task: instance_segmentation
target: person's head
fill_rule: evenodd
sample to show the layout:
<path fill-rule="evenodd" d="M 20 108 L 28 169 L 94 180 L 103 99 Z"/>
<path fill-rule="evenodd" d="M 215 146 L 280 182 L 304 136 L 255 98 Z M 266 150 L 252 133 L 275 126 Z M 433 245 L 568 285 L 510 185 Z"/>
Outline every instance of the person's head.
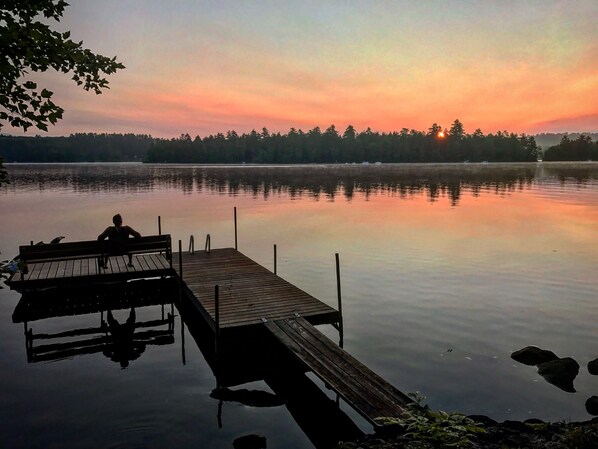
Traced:
<path fill-rule="evenodd" d="M 115 214 L 117 215 L 114 215 L 112 220 L 115 226 L 120 227 L 122 224 L 122 218 L 120 214 Z"/>

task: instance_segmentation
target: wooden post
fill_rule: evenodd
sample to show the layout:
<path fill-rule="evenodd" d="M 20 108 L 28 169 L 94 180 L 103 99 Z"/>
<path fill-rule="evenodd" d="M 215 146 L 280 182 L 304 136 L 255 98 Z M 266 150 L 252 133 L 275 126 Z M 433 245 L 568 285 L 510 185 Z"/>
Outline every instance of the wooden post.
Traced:
<path fill-rule="evenodd" d="M 340 267 L 339 254 L 335 252 L 336 268 L 337 287 L 338 309 L 340 317 L 339 324 L 339 328 L 340 340 L 339 345 L 342 349 L 343 345 L 343 339 L 344 335 L 343 328 L 343 320 L 342 303 L 341 286 L 340 271 Z"/>
<path fill-rule="evenodd" d="M 237 227 L 237 209 L 238 208 L 234 207 L 234 226 L 235 244 L 235 250 L 238 250 L 238 246 Z"/>
<path fill-rule="evenodd" d="M 161 235 L 161 216 L 158 216 L 158 234 Z"/>
<path fill-rule="evenodd" d="M 186 365 L 186 361 L 185 344 L 185 325 L 183 320 L 181 317 L 181 343 L 182 357 L 182 361 L 183 365 Z"/>
<path fill-rule="evenodd" d="M 220 312 L 219 308 L 220 304 L 219 295 L 219 285 L 215 285 L 215 298 L 214 296 L 215 304 L 215 352 L 217 357 L 219 350 L 220 323 Z"/>
<path fill-rule="evenodd" d="M 277 272 L 277 246 L 278 245 L 274 244 L 274 273 L 276 276 Z"/>
<path fill-rule="evenodd" d="M 183 278 L 183 274 L 182 255 L 182 241 L 180 240 L 178 241 L 179 251 L 179 275 L 181 282 Z"/>

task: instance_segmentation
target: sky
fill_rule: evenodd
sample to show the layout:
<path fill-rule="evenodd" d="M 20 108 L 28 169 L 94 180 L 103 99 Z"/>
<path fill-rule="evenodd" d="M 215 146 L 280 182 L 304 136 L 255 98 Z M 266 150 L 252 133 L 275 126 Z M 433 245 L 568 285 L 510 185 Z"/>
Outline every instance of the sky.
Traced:
<path fill-rule="evenodd" d="M 65 109 L 64 119 L 49 130 L 49 135 L 66 135 L 76 132 L 144 133 L 159 137 L 176 137 L 183 133 L 204 136 L 230 130 L 244 132 L 266 128 L 271 132 L 286 132 L 292 127 L 306 131 L 316 126 L 324 129 L 333 123 L 341 132 L 351 123 L 357 130 L 394 131 L 403 128 L 426 130 L 435 122 L 447 128 L 458 118 L 470 133 L 479 127 L 485 134 L 502 130 L 519 133 L 598 131 L 598 0 L 399 1 L 337 0 L 300 1 L 96 0 L 72 0 L 56 29 L 72 31 L 72 38 L 101 55 L 117 57 L 127 68 L 109 77 L 110 89 L 100 96 L 80 90 L 67 76 L 48 72 L 34 77 L 55 92 L 54 101 Z M 18 134 L 7 127 L 2 131 Z"/>

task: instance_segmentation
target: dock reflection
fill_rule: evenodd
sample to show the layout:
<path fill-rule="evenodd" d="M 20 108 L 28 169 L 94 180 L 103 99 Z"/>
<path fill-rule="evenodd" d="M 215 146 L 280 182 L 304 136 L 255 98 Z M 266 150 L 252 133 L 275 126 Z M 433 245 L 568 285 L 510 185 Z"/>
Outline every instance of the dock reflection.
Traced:
<path fill-rule="evenodd" d="M 248 406 L 261 407 L 285 406 L 297 424 L 316 448 L 325 449 L 337 447 L 339 441 L 352 441 L 364 436 L 364 431 L 339 407 L 338 396 L 332 398 L 307 376 L 304 367 L 289 356 L 262 325 L 240 328 L 220 335 L 217 346 L 214 333 L 190 302 L 183 300 L 177 306 L 184 323 L 214 374 L 216 386 L 211 395 L 218 402 L 215 413 L 219 428 L 226 426 L 226 413 L 225 406 L 227 402 L 237 402 Z M 245 390 L 242 386 L 255 381 L 262 381 L 273 391 Z"/>
<path fill-rule="evenodd" d="M 180 296 L 178 284 L 172 280 L 147 280 L 104 287 L 100 289 L 72 290 L 59 289 L 42 292 L 23 294 L 13 313 L 13 322 L 24 325 L 27 362 L 32 363 L 72 359 L 77 356 L 101 353 L 124 368 L 132 361 L 142 356 L 150 345 L 169 345 L 175 343 L 175 318 L 178 312 L 181 318 L 179 335 L 183 364 L 187 358 L 185 346 L 190 334 L 214 374 L 214 387 L 210 395 L 214 401 L 214 426 L 226 427 L 227 404 L 240 403 L 250 407 L 284 407 L 316 448 L 325 449 L 336 447 L 339 441 L 355 440 L 363 436 L 364 432 L 340 407 L 336 393 L 322 388 L 307 375 L 304 368 L 286 354 L 263 326 L 257 325 L 221 335 L 216 353 L 215 334 L 193 306 Z M 270 391 L 247 389 L 246 384 L 262 381 Z M 81 323 L 81 316 L 86 324 L 95 321 L 98 325 L 74 326 L 68 329 L 68 323 Z M 43 326 L 44 322 L 53 318 L 62 318 L 53 322 L 53 326 Z M 50 327 L 51 332 L 37 332 L 36 329 Z M 150 319 L 139 319 L 149 315 L 158 315 Z"/>
<path fill-rule="evenodd" d="M 174 344 L 174 305 L 171 294 L 172 286 L 160 281 L 142 281 L 97 289 L 55 290 L 23 294 L 13 313 L 13 323 L 23 323 L 24 327 L 27 362 L 32 363 L 59 360 L 89 354 L 101 353 L 124 368 L 128 366 L 130 361 L 138 359 L 148 346 Z M 98 325 L 79 327 L 51 332 L 35 332 L 38 322 L 52 318 L 87 315 L 99 315 L 97 319 Z M 151 320 L 136 320 L 138 310 L 160 305 L 159 316 Z M 129 309 L 128 319 L 121 324 L 114 316 L 114 311 Z"/>

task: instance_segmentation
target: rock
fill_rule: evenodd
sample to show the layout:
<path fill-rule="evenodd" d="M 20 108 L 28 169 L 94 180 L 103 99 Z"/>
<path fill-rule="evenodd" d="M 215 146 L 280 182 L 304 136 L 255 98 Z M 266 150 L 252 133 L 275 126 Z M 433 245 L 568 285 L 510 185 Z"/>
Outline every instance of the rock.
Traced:
<path fill-rule="evenodd" d="M 585 406 L 587 411 L 590 415 L 597 416 L 598 414 L 598 396 L 592 396 L 586 401 Z"/>
<path fill-rule="evenodd" d="M 262 449 L 267 448 L 267 444 L 265 436 L 253 434 L 249 434 L 235 439 L 233 443 L 233 449 Z"/>
<path fill-rule="evenodd" d="M 535 346 L 528 346 L 512 353 L 511 358 L 517 361 L 526 365 L 533 366 L 543 363 L 558 359 L 558 357 L 551 351 L 542 349 Z"/>
<path fill-rule="evenodd" d="M 597 359 L 590 361 L 587 366 L 589 373 L 593 375 L 598 375 L 598 357 Z"/>
<path fill-rule="evenodd" d="M 548 382 L 567 392 L 576 392 L 572 382 L 577 376 L 579 372 L 579 365 L 573 358 L 568 357 L 542 363 L 538 365 L 538 373 Z"/>
<path fill-rule="evenodd" d="M 487 416 L 483 415 L 468 415 L 468 419 L 469 418 L 474 421 L 474 422 L 483 424 L 485 426 L 493 426 L 499 424 L 495 420 Z"/>

